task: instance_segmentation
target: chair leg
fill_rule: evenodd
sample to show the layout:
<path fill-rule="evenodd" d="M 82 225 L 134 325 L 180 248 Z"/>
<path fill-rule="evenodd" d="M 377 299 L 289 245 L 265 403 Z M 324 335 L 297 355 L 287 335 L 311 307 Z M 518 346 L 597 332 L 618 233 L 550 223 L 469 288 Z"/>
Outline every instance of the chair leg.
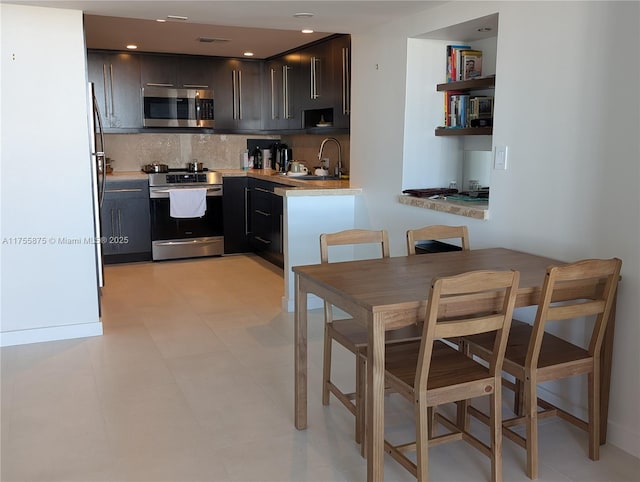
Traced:
<path fill-rule="evenodd" d="M 599 361 L 594 362 L 594 370 L 588 374 L 588 421 L 589 443 L 589 458 L 594 461 L 599 459 L 600 433 L 600 420 L 599 416 L 600 410 L 600 384 Z"/>
<path fill-rule="evenodd" d="M 428 456 L 429 434 L 429 418 L 431 413 L 432 413 L 426 405 L 426 400 L 421 400 L 419 393 L 416 405 L 416 444 L 417 466 L 417 482 L 424 482 L 428 481 Z"/>
<path fill-rule="evenodd" d="M 428 415 L 428 430 L 429 438 L 434 438 L 436 433 L 435 429 L 436 425 L 435 412 L 435 407 L 428 407 L 427 411 Z"/>
<path fill-rule="evenodd" d="M 523 388 L 523 383 L 519 379 L 515 379 L 514 384 L 515 388 L 514 389 L 514 403 L 513 412 L 519 416 L 523 416 L 524 411 Z"/>
<path fill-rule="evenodd" d="M 367 417 L 367 413 L 369 409 L 367 402 L 367 387 L 366 358 L 363 357 L 361 389 L 360 395 L 361 403 L 360 408 L 358 408 L 358 413 L 361 417 L 361 434 L 360 451 L 361 457 L 366 458 L 368 441 L 369 434 L 366 423 Z"/>
<path fill-rule="evenodd" d="M 529 478 L 533 480 L 538 479 L 538 434 L 537 411 L 537 390 L 536 381 L 531 379 L 530 375 L 527 375 L 524 384 L 524 404 L 526 432 L 526 443 L 527 461 L 526 472 Z"/>
<path fill-rule="evenodd" d="M 364 413 L 364 395 L 365 383 L 364 379 L 366 375 L 366 363 L 365 359 L 359 351 L 356 355 L 356 390 L 355 395 L 356 415 L 355 438 L 356 443 L 361 444 L 363 443 Z"/>
<path fill-rule="evenodd" d="M 329 393 L 328 383 L 330 379 L 331 371 L 332 345 L 332 337 L 330 336 L 328 323 L 325 323 L 324 334 L 323 366 L 322 401 L 323 405 L 328 405 L 330 392 Z"/>
<path fill-rule="evenodd" d="M 490 396 L 490 426 L 491 448 L 491 478 L 492 482 L 502 482 L 502 423 L 501 408 L 502 402 L 501 381 L 497 379 L 493 392 Z"/>
<path fill-rule="evenodd" d="M 468 432 L 469 430 L 470 417 L 468 412 L 469 402 L 468 400 L 462 400 L 456 402 L 456 413 L 457 425 L 459 429 Z"/>

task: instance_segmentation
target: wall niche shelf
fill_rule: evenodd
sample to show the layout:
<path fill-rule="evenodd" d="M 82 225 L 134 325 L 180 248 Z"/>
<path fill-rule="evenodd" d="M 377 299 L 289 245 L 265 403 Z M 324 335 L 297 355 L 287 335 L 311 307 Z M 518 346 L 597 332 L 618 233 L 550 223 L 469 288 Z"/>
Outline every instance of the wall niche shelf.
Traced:
<path fill-rule="evenodd" d="M 458 92 L 471 92 L 486 89 L 493 89 L 495 86 L 495 75 L 463 81 L 455 81 L 441 84 L 437 84 L 436 89 L 439 92 L 455 91 Z M 492 136 L 492 126 L 482 127 L 467 127 L 463 128 L 457 127 L 444 127 L 440 126 L 435 129 L 435 136 L 464 136 L 471 135 Z"/>
<path fill-rule="evenodd" d="M 452 136 L 475 135 L 492 135 L 492 127 L 480 127 L 460 128 L 452 127 L 454 128 L 438 127 L 435 130 L 435 136 Z"/>
<path fill-rule="evenodd" d="M 463 81 L 456 81 L 445 83 L 437 84 L 436 90 L 440 92 L 454 90 L 465 91 L 487 89 L 495 88 L 495 75 L 487 77 L 474 79 Z"/>

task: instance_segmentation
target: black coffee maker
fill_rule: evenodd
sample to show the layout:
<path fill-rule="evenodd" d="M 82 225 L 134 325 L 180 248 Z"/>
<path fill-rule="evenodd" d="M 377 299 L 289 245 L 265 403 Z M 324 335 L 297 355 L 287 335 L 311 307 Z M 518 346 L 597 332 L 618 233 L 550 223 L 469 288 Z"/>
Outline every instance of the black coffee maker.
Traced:
<path fill-rule="evenodd" d="M 286 173 L 289 167 L 289 164 L 293 159 L 292 149 L 287 146 L 286 144 L 277 142 L 277 143 L 272 144 L 271 148 L 272 156 L 272 162 L 275 169 L 281 172 Z"/>

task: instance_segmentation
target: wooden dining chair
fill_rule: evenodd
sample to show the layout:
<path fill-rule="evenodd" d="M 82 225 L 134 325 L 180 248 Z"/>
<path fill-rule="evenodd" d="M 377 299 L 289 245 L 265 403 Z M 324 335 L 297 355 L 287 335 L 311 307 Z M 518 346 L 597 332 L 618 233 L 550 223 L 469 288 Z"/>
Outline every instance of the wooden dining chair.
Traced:
<path fill-rule="evenodd" d="M 407 251 L 409 255 L 416 255 L 416 242 L 430 240 L 456 239 L 460 239 L 461 246 L 462 250 L 470 250 L 468 230 L 466 226 L 433 225 L 406 231 L 407 247 Z"/>
<path fill-rule="evenodd" d="M 538 477 L 538 419 L 556 415 L 588 432 L 589 444 L 589 459 L 599 460 L 600 394 L 600 353 L 608 320 L 614 307 L 615 294 L 621 267 L 621 260 L 614 258 L 606 260 L 591 259 L 561 266 L 548 267 L 546 273 L 533 326 L 514 319 L 508 339 L 503 370 L 515 379 L 515 384 L 505 380 L 504 385 L 515 390 L 516 399 L 514 406 L 515 417 L 504 421 L 504 435 L 525 449 L 527 454 L 526 473 L 532 480 Z M 571 377 L 584 374 L 588 376 L 588 420 L 584 421 L 540 398 L 536 390 L 539 383 Z M 552 324 L 567 330 L 576 329 L 576 324 L 586 328 L 586 333 L 590 334 L 588 346 L 583 347 L 550 333 L 547 329 Z M 488 359 L 491 343 L 483 334 L 464 338 L 468 354 Z M 469 413 L 482 421 L 487 421 L 486 415 L 473 407 L 469 407 Z M 521 424 L 526 424 L 524 437 L 509 428 Z M 570 296 L 559 297 L 558 290 L 572 288 Z M 593 327 L 589 329 L 589 323 L 594 319 Z"/>
<path fill-rule="evenodd" d="M 367 327 L 350 318 L 333 320 L 333 306 L 325 301 L 324 306 L 325 323 L 323 363 L 323 379 L 322 400 L 324 405 L 329 405 L 330 392 L 356 416 L 355 431 L 356 442 L 361 443 L 364 430 L 364 407 L 363 398 L 365 378 L 366 357 L 360 356 L 363 349 L 367 346 L 368 336 Z M 389 257 L 388 235 L 385 230 L 376 231 L 370 230 L 353 229 L 334 233 L 328 233 L 320 235 L 321 263 L 329 263 L 329 246 L 376 244 L 380 246 L 380 253 L 382 257 Z M 356 355 L 356 375 L 355 392 L 344 392 L 331 380 L 332 348 L 333 341 L 335 341 Z M 421 328 L 414 324 L 400 329 L 387 331 L 385 339 L 387 343 L 394 343 L 419 339 L 421 335 Z"/>
<path fill-rule="evenodd" d="M 385 439 L 385 451 L 421 481 L 428 481 L 428 447 L 451 441 L 463 439 L 491 459 L 491 481 L 496 482 L 502 479 L 501 439 L 501 369 L 519 281 L 519 271 L 488 271 L 484 270 L 470 272 L 450 277 L 435 279 L 429 293 L 421 341 L 390 345 L 385 346 L 385 382 L 414 405 L 416 421 L 416 441 L 395 446 Z M 450 420 L 436 409 L 435 420 L 450 432 L 439 435 L 432 433 L 430 409 L 446 404 L 483 396 L 490 397 L 490 441 L 488 445 L 469 433 L 468 428 Z M 487 367 L 467 356 L 454 345 L 442 340 L 486 332 L 493 339 L 491 356 Z M 413 462 L 404 452 L 417 451 L 417 463 Z"/>

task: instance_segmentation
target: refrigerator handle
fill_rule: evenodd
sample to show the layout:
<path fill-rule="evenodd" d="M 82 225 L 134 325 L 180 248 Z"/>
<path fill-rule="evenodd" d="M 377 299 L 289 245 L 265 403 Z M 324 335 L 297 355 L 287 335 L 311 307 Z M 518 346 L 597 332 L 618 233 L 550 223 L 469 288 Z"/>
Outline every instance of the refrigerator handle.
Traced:
<path fill-rule="evenodd" d="M 98 133 L 100 137 L 101 146 L 103 150 L 95 153 L 98 164 L 98 176 L 100 179 L 101 185 L 99 199 L 99 206 L 102 207 L 106 185 L 106 161 L 104 149 L 104 133 L 98 102 L 95 96 L 93 96 L 93 102 L 96 113 L 96 117 L 98 124 Z"/>

